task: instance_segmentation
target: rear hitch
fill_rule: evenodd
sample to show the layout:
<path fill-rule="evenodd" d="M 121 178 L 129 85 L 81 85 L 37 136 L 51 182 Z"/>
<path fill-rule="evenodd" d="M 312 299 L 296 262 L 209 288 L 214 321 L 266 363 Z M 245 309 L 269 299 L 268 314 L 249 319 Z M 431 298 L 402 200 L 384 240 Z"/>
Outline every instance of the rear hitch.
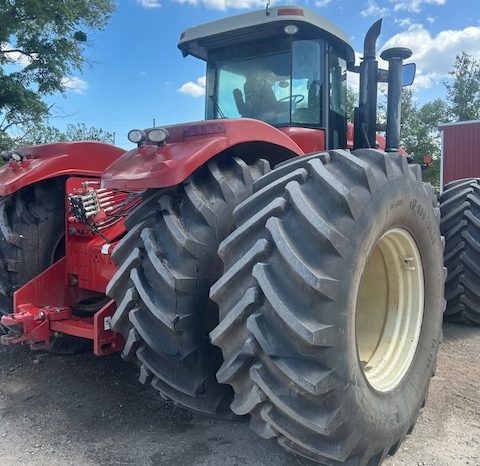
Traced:
<path fill-rule="evenodd" d="M 7 334 L 0 336 L 1 344 L 29 343 L 32 350 L 49 350 L 53 338 L 63 335 L 68 335 L 93 341 L 94 353 L 99 356 L 110 354 L 120 350 L 123 346 L 123 337 L 111 330 L 110 321 L 115 309 L 114 301 L 108 301 L 92 318 L 81 318 L 74 315 L 70 307 L 40 307 L 30 304 L 21 305 L 15 313 L 1 317 L 1 323 L 7 330 Z"/>

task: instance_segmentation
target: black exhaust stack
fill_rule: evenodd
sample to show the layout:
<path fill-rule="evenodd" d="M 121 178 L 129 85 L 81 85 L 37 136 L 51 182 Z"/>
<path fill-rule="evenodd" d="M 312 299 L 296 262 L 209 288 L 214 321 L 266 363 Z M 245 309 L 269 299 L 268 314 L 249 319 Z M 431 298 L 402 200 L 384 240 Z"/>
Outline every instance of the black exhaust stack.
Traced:
<path fill-rule="evenodd" d="M 354 122 L 354 149 L 363 148 L 376 148 L 377 102 L 378 70 L 378 62 L 376 59 L 376 43 L 381 31 L 382 20 L 380 19 L 371 26 L 366 35 L 364 42 L 364 54 L 360 67 L 360 75 L 359 106 L 355 109 Z"/>
<path fill-rule="evenodd" d="M 412 55 L 412 51 L 409 48 L 397 47 L 382 51 L 381 58 L 389 62 L 388 79 L 388 93 L 387 116 L 386 139 L 386 152 L 395 152 L 399 150 L 401 121 L 401 105 L 402 79 L 403 61 Z"/>

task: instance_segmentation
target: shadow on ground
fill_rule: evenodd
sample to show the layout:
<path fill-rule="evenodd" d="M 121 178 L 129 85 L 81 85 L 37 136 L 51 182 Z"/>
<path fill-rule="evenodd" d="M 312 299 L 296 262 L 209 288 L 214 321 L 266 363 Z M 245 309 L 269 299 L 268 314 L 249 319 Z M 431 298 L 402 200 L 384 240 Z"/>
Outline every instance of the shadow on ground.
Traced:
<path fill-rule="evenodd" d="M 0 456 L 2 464 L 95 465 L 101 464 L 146 465 L 276 465 L 313 465 L 284 452 L 275 441 L 262 440 L 249 430 L 247 421 L 222 421 L 189 413 L 161 399 L 156 392 L 137 381 L 137 368 L 122 361 L 118 355 L 101 358 L 86 354 L 65 357 L 30 352 L 26 347 L 0 347 Z M 447 324 L 440 356 L 437 376 L 433 382 L 428 406 L 422 413 L 417 428 L 396 456 L 387 460 L 387 465 L 408 464 L 445 465 L 480 464 L 480 402 L 477 395 L 480 385 L 480 329 Z"/>

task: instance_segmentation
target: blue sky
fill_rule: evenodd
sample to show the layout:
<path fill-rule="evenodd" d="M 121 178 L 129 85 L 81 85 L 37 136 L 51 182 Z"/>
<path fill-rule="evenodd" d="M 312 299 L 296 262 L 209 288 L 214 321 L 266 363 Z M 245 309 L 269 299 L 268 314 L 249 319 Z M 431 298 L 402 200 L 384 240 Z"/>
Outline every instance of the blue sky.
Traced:
<path fill-rule="evenodd" d="M 177 46 L 180 33 L 190 26 L 265 6 L 266 2 L 261 0 L 117 0 L 117 9 L 104 31 L 90 34 L 86 55 L 92 63 L 82 72 L 66 78 L 67 90 L 66 96 L 56 95 L 51 98 L 55 117 L 49 122 L 61 129 L 69 123 L 83 122 L 90 126 L 96 126 L 116 133 L 116 142 L 120 147 L 131 148 L 126 136 L 130 129 L 150 127 L 154 117 L 158 125 L 203 119 L 203 78 L 206 64 L 191 57 L 183 58 Z M 414 52 L 412 59 L 418 63 L 418 78 L 415 86 L 417 99 L 421 102 L 446 95 L 442 82 L 447 79 L 456 54 L 464 50 L 480 59 L 480 1 L 475 0 L 299 0 L 295 4 L 308 7 L 340 26 L 352 39 L 355 50 L 361 52 L 365 32 L 376 19 L 384 17 L 383 30 L 379 42 L 381 48 L 393 45 L 402 45 L 412 48 Z M 284 1 L 277 4 L 293 3 Z"/>

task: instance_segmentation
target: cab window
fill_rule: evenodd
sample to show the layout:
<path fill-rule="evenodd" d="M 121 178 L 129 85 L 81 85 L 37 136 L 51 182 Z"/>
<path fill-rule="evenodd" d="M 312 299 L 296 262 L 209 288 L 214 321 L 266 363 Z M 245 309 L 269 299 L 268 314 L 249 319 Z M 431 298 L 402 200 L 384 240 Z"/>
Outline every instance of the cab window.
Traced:
<path fill-rule="evenodd" d="M 278 126 L 294 124 L 320 126 L 322 121 L 321 101 L 322 91 L 322 70 L 321 63 L 323 42 L 316 40 L 301 40 L 297 41 L 283 40 L 273 44 L 251 45 L 245 44 L 226 50 L 211 53 L 209 59 L 209 67 L 215 79 L 216 84 L 207 97 L 207 108 L 211 109 L 207 118 L 237 118 L 242 117 L 258 119 L 270 124 Z"/>
<path fill-rule="evenodd" d="M 346 127 L 347 123 L 346 100 L 347 72 L 346 61 L 338 55 L 334 49 L 330 49 L 329 56 L 329 121 L 330 132 L 329 145 L 331 149 L 346 147 Z"/>

